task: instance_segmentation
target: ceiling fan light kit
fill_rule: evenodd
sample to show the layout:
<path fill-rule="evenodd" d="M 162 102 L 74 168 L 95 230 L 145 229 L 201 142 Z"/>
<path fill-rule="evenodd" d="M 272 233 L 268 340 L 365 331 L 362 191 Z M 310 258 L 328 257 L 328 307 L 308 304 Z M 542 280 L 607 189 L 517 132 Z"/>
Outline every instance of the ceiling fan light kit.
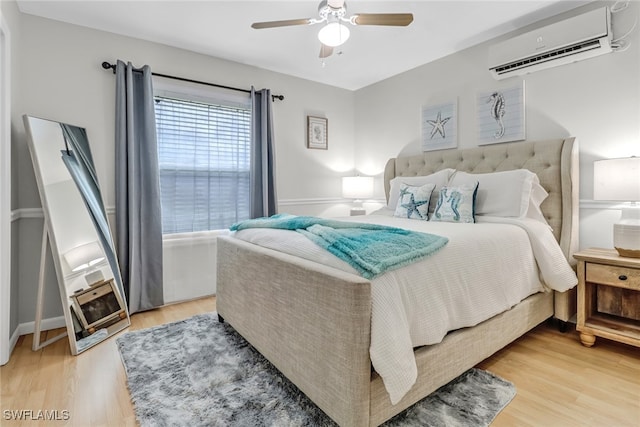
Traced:
<path fill-rule="evenodd" d="M 413 20 L 413 15 L 409 13 L 365 14 L 357 14 L 350 17 L 345 17 L 347 8 L 344 0 L 324 0 L 319 3 L 318 10 L 319 18 L 311 18 L 261 22 L 257 22 L 250 25 L 255 29 L 260 29 L 301 25 L 312 25 L 322 23 L 327 23 L 318 33 L 318 38 L 322 44 L 320 54 L 320 58 L 325 58 L 332 54 L 333 48 L 341 45 L 348 40 L 350 33 L 349 28 L 342 23 L 347 23 L 355 26 L 364 25 L 393 26 L 408 26 Z"/>
<path fill-rule="evenodd" d="M 318 38 L 322 44 L 332 47 L 336 47 L 341 45 L 349 39 L 350 33 L 348 27 L 337 22 L 333 22 L 328 24 L 321 29 L 318 34 Z"/>

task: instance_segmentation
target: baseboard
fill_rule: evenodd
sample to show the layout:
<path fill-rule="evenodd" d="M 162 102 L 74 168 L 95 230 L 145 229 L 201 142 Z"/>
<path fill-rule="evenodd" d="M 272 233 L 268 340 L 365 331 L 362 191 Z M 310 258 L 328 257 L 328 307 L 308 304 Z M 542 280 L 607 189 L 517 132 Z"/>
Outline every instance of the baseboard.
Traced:
<path fill-rule="evenodd" d="M 21 328 L 17 327 L 10 338 L 9 343 L 9 360 L 15 347 L 20 336 L 19 329 Z"/>
<path fill-rule="evenodd" d="M 3 365 L 7 363 L 11 358 L 12 353 L 20 336 L 34 333 L 35 323 L 33 320 L 32 322 L 21 323 L 14 331 L 9 340 L 9 348 L 7 360 L 0 364 Z M 66 328 L 66 325 L 64 316 L 44 319 L 41 322 L 41 330 L 44 331 L 62 328 Z"/>
<path fill-rule="evenodd" d="M 61 328 L 66 328 L 66 324 L 64 316 L 60 316 L 52 318 L 42 319 L 41 324 L 41 330 L 44 331 Z M 16 331 L 19 336 L 33 333 L 35 328 L 35 321 L 30 321 L 32 322 L 20 323 Z"/>
<path fill-rule="evenodd" d="M 19 338 L 18 328 L 17 327 L 12 335 L 9 339 L 8 346 L 8 351 L 6 355 L 6 359 L 7 360 L 0 360 L 0 366 L 2 366 L 9 362 L 12 352 L 16 345 Z M 2 355 L 2 357 L 5 357 L 5 355 Z"/>

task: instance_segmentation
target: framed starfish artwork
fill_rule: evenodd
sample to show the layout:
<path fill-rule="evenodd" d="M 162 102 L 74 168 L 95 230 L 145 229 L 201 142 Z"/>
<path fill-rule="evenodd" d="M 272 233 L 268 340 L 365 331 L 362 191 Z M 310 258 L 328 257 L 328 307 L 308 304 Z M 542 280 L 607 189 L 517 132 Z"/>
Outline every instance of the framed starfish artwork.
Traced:
<path fill-rule="evenodd" d="M 524 80 L 520 84 L 506 88 L 487 91 L 478 94 L 476 101 L 477 119 L 477 137 L 479 145 L 483 145 L 506 142 L 524 140 L 525 138 L 525 103 Z"/>
<path fill-rule="evenodd" d="M 443 104 L 423 106 L 422 111 L 421 123 L 422 129 L 422 151 L 429 151 L 453 148 L 457 148 L 457 98 L 455 101 Z"/>

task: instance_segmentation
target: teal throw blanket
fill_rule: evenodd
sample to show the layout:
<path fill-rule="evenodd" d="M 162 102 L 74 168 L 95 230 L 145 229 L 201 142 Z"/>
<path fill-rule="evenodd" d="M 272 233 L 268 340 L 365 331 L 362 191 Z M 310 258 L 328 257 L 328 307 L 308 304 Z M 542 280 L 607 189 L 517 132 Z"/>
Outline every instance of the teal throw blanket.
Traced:
<path fill-rule="evenodd" d="M 300 232 L 314 242 L 353 267 L 365 278 L 370 279 L 388 270 L 402 266 L 418 260 L 434 253 L 446 245 L 449 240 L 445 237 L 375 224 L 360 223 L 339 221 L 307 216 L 297 216 L 285 214 L 279 214 L 274 216 L 243 221 L 232 226 L 230 231 L 237 231 L 250 228 L 272 228 L 290 230 Z"/>

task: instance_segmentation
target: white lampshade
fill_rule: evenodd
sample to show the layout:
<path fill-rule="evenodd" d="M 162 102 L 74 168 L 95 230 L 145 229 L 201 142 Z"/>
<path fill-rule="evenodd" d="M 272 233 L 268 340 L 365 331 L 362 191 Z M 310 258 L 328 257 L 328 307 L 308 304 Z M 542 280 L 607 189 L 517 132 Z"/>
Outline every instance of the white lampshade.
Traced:
<path fill-rule="evenodd" d="M 347 41 L 350 35 L 348 27 L 337 22 L 331 22 L 326 25 L 319 31 L 318 36 L 319 40 L 326 46 L 335 47 L 340 45 Z"/>
<path fill-rule="evenodd" d="M 351 176 L 351 177 L 342 177 L 342 194 L 344 198 L 355 199 L 353 206 L 350 211 L 350 215 L 364 215 L 366 212 L 362 205 L 361 199 L 366 199 L 372 197 L 373 193 L 373 177 Z"/>
<path fill-rule="evenodd" d="M 640 157 L 631 157 L 629 158 L 607 159 L 594 162 L 594 199 L 627 202 L 632 202 L 621 208 L 622 213 L 620 219 L 613 227 L 613 243 L 615 248 L 621 256 L 640 258 L 640 206 L 636 202 L 640 201 Z"/>
<path fill-rule="evenodd" d="M 342 194 L 344 198 L 355 199 L 364 199 L 372 197 L 373 193 L 373 177 L 355 176 L 350 177 L 342 177 Z"/>
<path fill-rule="evenodd" d="M 71 271 L 75 272 L 87 269 L 100 262 L 105 258 L 103 251 L 97 241 L 96 241 L 78 246 L 66 252 L 63 256 Z"/>
<path fill-rule="evenodd" d="M 594 162 L 594 200 L 600 200 L 623 201 L 640 201 L 640 157 L 631 157 L 629 158 L 622 158 L 599 160 Z"/>

